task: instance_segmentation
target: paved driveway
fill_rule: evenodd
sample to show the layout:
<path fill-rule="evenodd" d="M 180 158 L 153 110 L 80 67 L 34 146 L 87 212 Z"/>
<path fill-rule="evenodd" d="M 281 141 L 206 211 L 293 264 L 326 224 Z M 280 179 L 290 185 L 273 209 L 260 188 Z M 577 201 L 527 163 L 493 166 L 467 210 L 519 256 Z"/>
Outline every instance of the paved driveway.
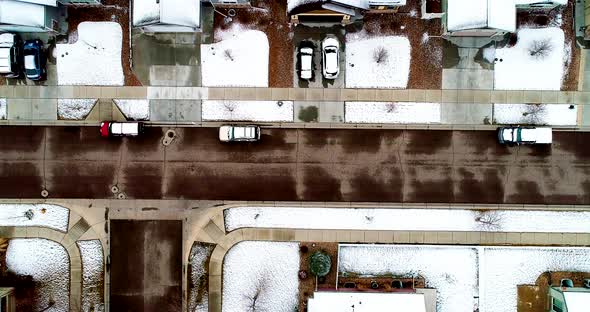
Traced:
<path fill-rule="evenodd" d="M 0 167 L 0 198 L 38 198 L 45 187 L 52 198 L 112 198 L 111 185 L 117 185 L 128 198 L 267 200 L 358 201 L 486 203 L 590 204 L 590 150 L 586 146 L 590 133 L 576 132 L 554 132 L 554 145 L 510 148 L 497 145 L 495 131 L 441 131 L 285 129 L 264 129 L 261 142 L 253 144 L 222 144 L 218 141 L 216 128 L 181 128 L 173 144 L 165 148 L 161 143 L 164 128 L 149 128 L 145 136 L 135 139 L 101 139 L 95 127 L 1 127 L 0 156 L 3 160 Z"/>

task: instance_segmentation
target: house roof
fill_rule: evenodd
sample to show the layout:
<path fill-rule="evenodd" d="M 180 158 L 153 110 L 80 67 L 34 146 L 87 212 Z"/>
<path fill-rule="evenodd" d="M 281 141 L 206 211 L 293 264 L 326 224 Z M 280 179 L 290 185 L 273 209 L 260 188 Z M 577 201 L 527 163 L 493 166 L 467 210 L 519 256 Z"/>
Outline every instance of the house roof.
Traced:
<path fill-rule="evenodd" d="M 448 0 L 447 5 L 447 31 L 456 31 L 486 28 L 497 29 L 510 32 L 516 31 L 516 7 L 513 0 Z"/>
<path fill-rule="evenodd" d="M 133 0 L 133 26 L 145 26 L 157 24 L 161 24 L 181 26 L 196 28 L 200 27 L 200 0 Z"/>
<path fill-rule="evenodd" d="M 361 9 L 368 10 L 370 7 L 370 5 L 394 5 L 401 6 L 406 4 L 406 0 L 287 0 L 287 8 L 288 12 L 290 12 L 298 7 L 305 5 L 320 4 L 325 4 L 330 3 L 336 5 L 340 5 L 356 9 Z"/>
<path fill-rule="evenodd" d="M 590 305 L 590 292 L 584 292 L 564 291 L 563 293 L 567 309 L 568 312 L 587 312 Z"/>
<path fill-rule="evenodd" d="M 45 23 L 45 8 L 43 5 L 11 0 L 0 0 L 0 23 L 3 24 L 19 25 L 35 27 L 44 27 Z"/>
<path fill-rule="evenodd" d="M 415 293 L 390 293 L 346 292 L 329 292 L 315 292 L 313 298 L 309 298 L 307 306 L 309 312 L 323 312 L 327 311 L 338 312 L 348 312 L 353 310 L 356 312 L 388 312 L 393 311 L 416 312 L 425 312 L 426 310 L 424 295 Z"/>
<path fill-rule="evenodd" d="M 57 7 L 57 1 L 55 0 L 16 0 L 16 1 L 33 3 L 35 4 L 39 4 L 49 6 Z"/>

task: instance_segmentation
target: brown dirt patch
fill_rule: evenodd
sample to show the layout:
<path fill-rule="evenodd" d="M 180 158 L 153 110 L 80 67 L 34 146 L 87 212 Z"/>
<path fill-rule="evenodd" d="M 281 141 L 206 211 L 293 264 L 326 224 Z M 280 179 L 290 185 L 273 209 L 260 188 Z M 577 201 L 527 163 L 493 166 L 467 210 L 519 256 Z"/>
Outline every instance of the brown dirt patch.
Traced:
<path fill-rule="evenodd" d="M 442 85 L 442 50 L 443 40 L 439 37 L 434 37 L 442 35 L 442 31 L 440 19 L 421 19 L 420 0 L 408 0 L 406 5 L 400 8 L 398 13 L 369 13 L 365 15 L 363 28 L 368 34 L 385 35 L 394 35 L 407 36 L 411 45 L 411 60 L 409 80 L 407 89 L 441 89 Z"/>
<path fill-rule="evenodd" d="M 79 23 L 86 21 L 100 22 L 103 21 L 117 22 L 121 25 L 123 38 L 122 49 L 122 63 L 126 86 L 141 86 L 141 83 L 132 71 L 131 67 L 130 52 L 129 21 L 130 23 L 129 1 L 125 0 L 104 0 L 103 5 L 97 6 L 68 6 L 67 10 L 68 16 L 68 35 L 77 29 Z"/>
<path fill-rule="evenodd" d="M 315 290 L 315 279 L 309 270 L 309 257 L 316 251 L 325 251 L 331 258 L 331 268 L 323 283 L 318 282 L 317 289 L 335 289 L 336 285 L 338 249 L 338 243 L 300 242 L 300 269 L 306 271 L 308 275 L 306 279 L 300 280 L 299 285 L 299 307 L 298 311 L 307 311 L 307 301 L 309 297 L 312 297 Z M 307 247 L 307 251 L 305 253 L 303 247 Z"/>
<path fill-rule="evenodd" d="M 291 32 L 289 20 L 286 12 L 287 4 L 286 0 L 270 1 L 264 1 L 258 0 L 252 2 L 252 8 L 235 9 L 236 13 L 233 22 L 224 25 L 223 17 L 219 14 L 215 14 L 214 21 L 214 29 L 226 29 L 230 27 L 232 23 L 238 23 L 242 24 L 251 29 L 259 30 L 263 32 L 267 35 L 269 42 L 269 87 L 284 88 L 288 88 L 293 86 L 293 61 Z M 217 9 L 224 14 L 227 14 L 227 10 L 219 8 Z M 217 41 L 215 37 L 213 41 Z"/>
<path fill-rule="evenodd" d="M 572 26 L 574 17 L 574 0 L 569 0 L 568 5 L 558 7 L 554 9 L 549 9 L 519 10 L 517 13 L 517 28 L 526 27 L 534 28 L 537 27 L 545 27 L 553 25 L 557 26 L 559 18 L 561 17 L 561 24 L 560 28 L 564 31 L 566 48 L 568 46 L 571 54 L 569 64 L 563 80 L 561 90 L 566 91 L 574 91 L 578 90 L 578 77 L 580 61 L 580 49 L 576 46 L 574 30 Z"/>

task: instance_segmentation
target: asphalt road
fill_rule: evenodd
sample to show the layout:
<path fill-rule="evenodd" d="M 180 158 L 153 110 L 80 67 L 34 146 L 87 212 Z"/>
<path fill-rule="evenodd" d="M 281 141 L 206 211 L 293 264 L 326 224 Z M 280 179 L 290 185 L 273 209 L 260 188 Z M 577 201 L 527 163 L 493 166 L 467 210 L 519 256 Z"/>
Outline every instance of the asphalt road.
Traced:
<path fill-rule="evenodd" d="M 155 199 L 163 198 L 252 200 L 363 201 L 413 202 L 590 204 L 590 133 L 572 132 L 555 132 L 553 146 L 517 147 L 511 148 L 497 145 L 494 131 L 447 131 L 264 129 L 261 143 L 222 144 L 218 141 L 216 128 L 177 128 L 178 137 L 169 147 L 161 145 L 165 128 L 147 128 L 147 134 L 138 138 L 102 139 L 96 127 L 0 127 L 0 198 L 38 198 L 45 188 L 53 198 L 114 198 L 111 186 L 116 185 L 130 198 Z"/>

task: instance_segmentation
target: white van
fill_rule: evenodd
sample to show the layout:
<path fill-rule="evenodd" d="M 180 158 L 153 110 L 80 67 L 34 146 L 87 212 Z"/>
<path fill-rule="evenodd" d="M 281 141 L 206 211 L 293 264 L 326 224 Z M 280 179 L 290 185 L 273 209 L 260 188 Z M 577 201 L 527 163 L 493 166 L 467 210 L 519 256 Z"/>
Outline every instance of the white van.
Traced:
<path fill-rule="evenodd" d="M 516 126 L 514 127 L 502 127 L 498 128 L 498 140 L 500 144 L 514 145 L 529 144 L 552 144 L 552 128 L 546 127 L 524 127 Z"/>
<path fill-rule="evenodd" d="M 109 137 L 136 136 L 140 135 L 143 131 L 144 127 L 143 123 L 139 122 L 116 122 L 106 121 L 101 123 L 100 128 L 100 132 L 102 137 Z"/>

